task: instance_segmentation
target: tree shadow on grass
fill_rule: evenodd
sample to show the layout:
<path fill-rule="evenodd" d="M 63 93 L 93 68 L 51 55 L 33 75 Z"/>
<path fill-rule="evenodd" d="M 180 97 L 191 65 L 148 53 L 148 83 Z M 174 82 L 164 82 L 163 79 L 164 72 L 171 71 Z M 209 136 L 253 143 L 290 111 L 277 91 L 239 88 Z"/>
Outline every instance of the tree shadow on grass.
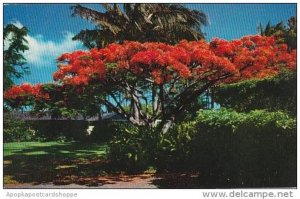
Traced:
<path fill-rule="evenodd" d="M 69 183 L 74 183 L 73 180 L 76 180 L 82 177 L 93 178 L 96 176 L 102 175 L 111 170 L 108 162 L 105 157 L 105 153 L 107 146 L 104 144 L 97 144 L 72 142 L 70 143 L 62 143 L 50 145 L 45 145 L 41 142 L 40 145 L 30 145 L 22 149 L 13 151 L 11 154 L 4 157 L 4 173 L 5 179 L 4 184 L 25 183 L 37 184 L 53 182 L 58 184 Z"/>
<path fill-rule="evenodd" d="M 123 172 L 112 165 L 106 157 L 107 144 L 82 143 L 76 142 L 65 143 L 51 142 L 36 142 L 34 143 L 19 143 L 5 144 L 4 149 L 4 187 L 17 188 L 35 188 L 30 185 L 37 185 L 50 183 L 56 185 L 69 185 L 71 189 L 74 184 L 96 187 L 115 188 L 187 188 L 235 188 L 266 187 L 294 187 L 293 179 L 289 180 L 283 179 L 283 182 L 290 182 L 283 185 L 278 183 L 277 176 L 270 184 L 264 185 L 264 177 L 249 178 L 252 184 L 241 185 L 239 176 L 230 174 L 236 178 L 229 178 L 224 170 L 217 169 L 210 169 L 215 172 L 206 173 L 181 171 L 173 172 L 162 171 L 150 173 L 141 173 L 130 174 Z M 233 168 L 232 171 L 238 171 L 238 169 Z M 283 177 L 291 175 L 284 174 Z M 294 174 L 293 169 L 290 174 Z"/>
<path fill-rule="evenodd" d="M 128 174 L 112 166 L 112 165 L 106 157 L 106 153 L 107 145 L 104 143 L 100 144 L 73 142 L 64 143 L 52 142 L 37 142 L 33 143 L 14 143 L 4 146 L 5 151 L 4 162 L 4 187 L 15 188 L 33 188 L 37 185 L 40 186 L 45 184 L 64 185 L 70 185 L 75 184 L 95 187 L 99 187 L 104 185 L 108 188 L 129 188 L 142 188 L 146 186 L 153 174 L 142 173 Z"/>

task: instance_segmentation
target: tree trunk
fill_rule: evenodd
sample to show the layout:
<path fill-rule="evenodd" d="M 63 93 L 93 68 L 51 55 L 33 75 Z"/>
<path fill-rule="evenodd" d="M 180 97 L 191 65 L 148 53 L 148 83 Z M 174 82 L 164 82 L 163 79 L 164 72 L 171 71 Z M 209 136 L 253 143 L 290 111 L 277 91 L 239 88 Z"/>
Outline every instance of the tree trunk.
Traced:
<path fill-rule="evenodd" d="M 210 95 L 211 99 L 211 107 L 209 108 L 214 109 L 214 90 L 215 89 L 211 88 L 211 97 Z"/>
<path fill-rule="evenodd" d="M 162 114 L 162 116 L 164 119 L 165 111 L 164 103 L 165 105 L 164 100 L 165 102 L 164 97 L 164 90 L 163 85 L 160 85 L 159 88 L 159 100 L 160 98 L 159 102 L 160 100 L 160 106 L 162 107 L 160 107 Z"/>
<path fill-rule="evenodd" d="M 141 120 L 140 119 L 139 110 L 137 105 L 134 101 L 133 103 L 133 107 L 134 119 L 137 121 Z"/>
<path fill-rule="evenodd" d="M 98 122 L 102 122 L 102 116 L 101 107 L 100 105 L 98 112 Z"/>
<path fill-rule="evenodd" d="M 154 85 L 152 88 L 152 105 L 153 113 L 154 115 L 160 113 L 161 109 L 161 104 L 159 100 L 159 93 L 158 93 L 156 88 L 155 87 Z"/>
<path fill-rule="evenodd" d="M 161 132 L 163 133 L 161 134 L 164 134 L 168 132 L 174 123 L 174 118 L 173 118 L 169 120 L 168 120 L 163 124 Z"/>

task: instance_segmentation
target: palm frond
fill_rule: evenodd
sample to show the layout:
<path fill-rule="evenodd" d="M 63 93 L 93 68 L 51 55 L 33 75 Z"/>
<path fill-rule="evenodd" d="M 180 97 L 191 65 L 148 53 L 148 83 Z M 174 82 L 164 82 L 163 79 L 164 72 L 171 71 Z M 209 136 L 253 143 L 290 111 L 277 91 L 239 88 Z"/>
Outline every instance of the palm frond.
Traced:
<path fill-rule="evenodd" d="M 81 41 L 84 45 L 85 46 L 90 49 L 93 48 L 101 48 L 106 46 L 106 45 L 115 41 L 115 37 L 109 31 L 105 30 L 97 30 L 99 29 L 94 30 L 90 30 L 86 29 L 87 30 L 83 30 L 72 38 L 72 40 L 76 40 Z"/>
<path fill-rule="evenodd" d="M 208 24 L 208 18 L 206 14 L 201 11 L 189 9 L 180 4 L 157 4 L 139 3 L 123 4 L 123 9 L 120 9 L 119 4 L 102 4 L 106 11 L 103 13 L 93 10 L 89 8 L 85 8 L 79 5 L 73 7 L 73 15 L 77 15 L 89 20 L 99 26 L 100 32 L 94 31 L 91 32 L 87 31 L 82 32 L 74 37 L 85 42 L 87 46 L 96 45 L 97 41 L 96 35 L 102 38 L 106 41 L 117 41 L 122 42 L 125 40 L 134 40 L 142 42 L 149 41 L 159 41 L 169 43 L 175 43 L 182 39 L 193 40 L 197 40 L 204 37 L 204 35 L 201 31 L 201 27 Z M 108 37 L 103 36 L 104 32 L 110 32 Z M 87 41 L 90 39 L 94 40 L 93 43 Z M 91 36 L 86 36 L 87 34 L 91 34 Z M 98 45 L 103 46 L 103 43 Z"/>
<path fill-rule="evenodd" d="M 113 22 L 106 13 L 102 13 L 89 8 L 84 7 L 78 4 L 79 5 L 73 6 L 71 8 L 73 11 L 72 17 L 73 16 L 77 15 L 92 22 L 99 26 L 99 25 L 104 28 L 108 28 L 113 34 L 117 34 L 121 29 L 121 28 L 113 24 Z"/>

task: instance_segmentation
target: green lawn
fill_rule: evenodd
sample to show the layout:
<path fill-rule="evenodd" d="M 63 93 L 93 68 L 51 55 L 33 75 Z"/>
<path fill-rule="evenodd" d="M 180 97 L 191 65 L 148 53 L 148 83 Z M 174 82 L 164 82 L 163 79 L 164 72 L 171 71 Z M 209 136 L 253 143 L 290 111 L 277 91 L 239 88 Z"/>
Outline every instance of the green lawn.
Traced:
<path fill-rule="evenodd" d="M 15 142 L 4 144 L 4 187 L 18 187 L 19 185 L 27 187 L 27 183 L 31 185 L 45 183 L 53 183 L 56 185 L 77 184 L 91 186 L 98 186 L 98 184 L 114 184 L 118 182 L 129 182 L 134 183 L 129 187 L 139 187 L 139 183 L 141 183 L 150 176 L 156 173 L 156 169 L 150 168 L 140 176 L 132 175 L 126 175 L 122 177 L 124 173 L 120 169 L 115 169 L 106 158 L 106 153 L 107 147 L 106 143 L 96 144 L 89 143 L 69 142 Z M 157 187 L 164 188 L 188 187 L 187 188 L 199 187 L 197 179 L 190 174 L 182 175 L 182 173 L 161 174 L 153 182 Z M 117 183 L 113 188 L 119 188 Z M 136 177 L 137 180 L 132 180 Z"/>
<path fill-rule="evenodd" d="M 106 145 L 104 144 L 85 143 L 71 142 L 12 142 L 8 143 L 4 143 L 4 157 L 15 155 L 24 155 L 26 156 L 35 155 L 70 156 L 74 156 L 80 158 L 86 158 L 90 156 L 102 156 L 106 154 Z"/>
<path fill-rule="evenodd" d="M 4 184 L 33 183 L 37 184 L 47 182 L 53 182 L 59 184 L 67 184 L 80 180 L 83 185 L 85 182 L 83 178 L 98 176 L 106 172 L 109 168 L 106 158 L 105 158 L 107 146 L 105 143 L 99 144 L 72 142 L 13 142 L 13 143 L 4 143 Z"/>

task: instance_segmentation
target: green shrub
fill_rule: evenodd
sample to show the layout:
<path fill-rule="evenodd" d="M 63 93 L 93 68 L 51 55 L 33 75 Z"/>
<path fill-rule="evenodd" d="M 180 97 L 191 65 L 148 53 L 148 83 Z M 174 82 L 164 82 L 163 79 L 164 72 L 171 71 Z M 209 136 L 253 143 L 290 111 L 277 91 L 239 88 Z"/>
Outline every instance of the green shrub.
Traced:
<path fill-rule="evenodd" d="M 119 129 L 123 122 L 99 121 L 92 121 L 92 122 L 81 120 L 25 120 L 17 119 L 14 115 L 9 113 L 4 113 L 4 137 L 5 141 L 28 141 L 40 139 L 51 141 L 73 141 L 98 142 L 105 142 L 111 139 L 117 129 Z M 90 132 L 87 131 L 89 127 L 92 127 Z"/>
<path fill-rule="evenodd" d="M 297 99 L 297 72 L 283 72 L 276 76 L 260 80 L 249 80 L 242 82 L 227 85 L 229 84 L 222 85 L 214 89 L 215 91 L 214 96 L 214 100 L 222 106 L 220 107 L 232 108 L 238 111 L 242 111 L 247 112 L 256 109 L 266 109 L 270 111 L 274 111 L 281 110 L 289 113 L 294 116 L 296 115 Z"/>
<path fill-rule="evenodd" d="M 104 141 L 106 142 L 112 139 L 112 138 L 116 133 L 119 129 L 123 129 L 125 127 L 123 126 L 129 125 L 125 122 L 115 121 L 105 121 L 99 122 L 101 121 L 97 121 L 95 122 L 90 122 L 90 125 L 94 127 L 92 132 L 90 138 L 91 141 L 104 142 Z"/>
<path fill-rule="evenodd" d="M 155 150 L 156 143 L 154 140 L 154 133 L 150 130 L 144 127 L 138 127 L 131 125 L 127 123 L 122 123 L 122 125 L 119 125 L 115 132 L 115 134 L 112 139 L 109 143 L 109 158 L 114 166 L 125 171 L 133 172 L 143 170 L 147 168 L 153 158 L 153 154 Z"/>
<path fill-rule="evenodd" d="M 296 186 L 296 121 L 282 112 L 252 111 L 249 113 L 239 113 L 224 109 L 219 110 L 214 110 L 200 111 L 195 121 L 191 122 L 185 122 L 174 127 L 171 131 L 164 135 L 163 144 L 164 147 L 159 149 L 158 155 L 157 165 L 160 169 L 177 170 L 188 170 L 199 171 L 204 184 L 207 183 L 211 185 L 223 187 L 267 187 L 282 186 L 287 187 Z"/>
<path fill-rule="evenodd" d="M 167 170 L 175 168 L 180 170 L 184 170 L 188 169 L 188 164 L 185 164 L 191 155 L 190 147 L 189 145 L 192 139 L 198 131 L 194 128 L 195 124 L 195 121 L 192 121 L 183 123 L 174 127 L 169 131 L 166 134 L 160 135 L 157 147 L 156 157 L 154 161 L 157 167 L 162 169 Z"/>
<path fill-rule="evenodd" d="M 88 139 L 86 130 L 88 126 L 88 122 L 86 121 L 82 121 L 62 120 L 35 120 L 31 121 L 26 121 L 31 127 L 32 128 L 39 132 L 39 134 L 43 136 L 46 140 L 51 141 L 57 140 L 58 141 L 70 141 L 74 140 L 79 141 L 84 141 Z"/>
<path fill-rule="evenodd" d="M 105 142 L 109 140 L 113 135 L 115 130 L 119 124 L 118 122 L 103 122 L 95 121 L 91 122 L 82 120 L 36 120 L 34 121 L 27 121 L 33 129 L 37 130 L 44 137 L 48 140 L 59 140 L 63 141 L 66 140 L 70 141 L 75 140 L 75 141 L 94 142 Z M 92 127 L 90 132 L 86 131 L 90 128 L 88 127 Z"/>
<path fill-rule="evenodd" d="M 4 117 L 3 124 L 3 138 L 4 142 L 15 142 L 28 141 L 32 141 L 39 140 L 40 138 L 37 131 L 30 127 L 25 121 L 20 119 L 16 119 L 10 116 L 11 115 L 7 115 Z"/>

